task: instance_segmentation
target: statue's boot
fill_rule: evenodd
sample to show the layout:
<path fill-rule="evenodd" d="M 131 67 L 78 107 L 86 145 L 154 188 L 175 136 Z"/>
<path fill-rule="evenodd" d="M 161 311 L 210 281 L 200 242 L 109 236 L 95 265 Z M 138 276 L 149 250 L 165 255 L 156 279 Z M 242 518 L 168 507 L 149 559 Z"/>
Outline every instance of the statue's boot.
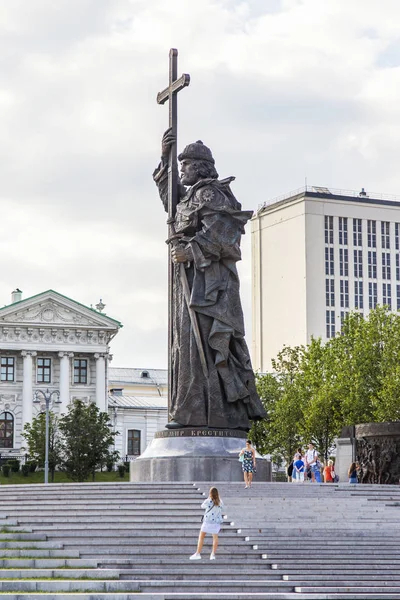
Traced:
<path fill-rule="evenodd" d="M 168 422 L 165 427 L 169 429 L 182 428 L 183 426 L 183 425 L 173 420 L 169 422 Z"/>

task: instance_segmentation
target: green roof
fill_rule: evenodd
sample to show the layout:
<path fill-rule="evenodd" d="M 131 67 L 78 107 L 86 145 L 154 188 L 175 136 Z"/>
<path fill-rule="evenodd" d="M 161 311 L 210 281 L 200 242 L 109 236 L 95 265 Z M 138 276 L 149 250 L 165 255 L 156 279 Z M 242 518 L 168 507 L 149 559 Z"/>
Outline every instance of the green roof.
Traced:
<path fill-rule="evenodd" d="M 123 327 L 122 323 L 117 320 L 110 317 L 104 313 L 100 313 L 100 312 L 79 302 L 60 293 L 54 290 L 50 289 L 40 293 L 10 304 L 4 306 L 0 308 L 0 312 L 6 309 L 23 303 L 27 301 L 32 299 L 37 298 L 46 294 L 51 293 L 55 294 L 70 301 L 79 306 L 91 311 L 97 315 L 103 316 L 117 324 L 119 327 Z"/>

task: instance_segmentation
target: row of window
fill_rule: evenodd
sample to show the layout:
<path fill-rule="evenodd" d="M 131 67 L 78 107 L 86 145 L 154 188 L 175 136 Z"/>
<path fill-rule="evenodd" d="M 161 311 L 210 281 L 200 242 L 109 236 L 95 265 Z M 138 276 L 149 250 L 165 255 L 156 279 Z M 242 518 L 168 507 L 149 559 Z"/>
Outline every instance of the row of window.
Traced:
<path fill-rule="evenodd" d="M 354 280 L 354 305 L 356 309 L 364 309 L 364 302 L 363 281 Z M 349 284 L 348 280 L 340 280 L 340 308 L 349 308 Z M 326 279 L 326 307 L 335 307 L 335 294 L 334 279 Z M 376 282 L 368 282 L 369 309 L 375 308 L 378 302 L 378 287 Z M 382 304 L 392 308 L 392 283 L 382 283 Z M 400 311 L 400 285 L 396 284 L 396 308 Z"/>
<path fill-rule="evenodd" d="M 339 245 L 344 246 L 348 245 L 348 217 L 339 217 L 338 222 L 338 231 Z M 367 220 L 367 243 L 369 248 L 377 248 L 377 232 L 376 221 L 372 220 Z M 333 216 L 325 216 L 325 244 L 328 245 L 334 244 L 334 225 Z M 362 246 L 362 219 L 353 218 L 353 246 Z M 381 221 L 381 245 L 383 249 L 390 249 L 390 222 L 386 221 Z M 400 224 L 395 222 L 395 246 L 396 250 L 400 250 Z"/>
<path fill-rule="evenodd" d="M 326 311 L 326 336 L 328 339 L 335 336 L 335 311 L 330 308 L 334 306 L 334 290 L 327 292 L 326 305 L 331 309 Z M 375 308 L 378 303 L 378 291 L 376 282 L 368 282 L 368 293 L 369 309 Z M 388 306 L 389 309 L 392 309 L 392 285 L 389 283 L 382 283 L 382 305 Z M 355 307 L 361 311 L 364 307 L 363 291 L 362 282 L 356 281 L 354 295 L 355 303 Z M 346 298 L 346 286 L 341 287 L 341 308 L 348 308 L 348 294 Z M 400 285 L 396 285 L 396 308 L 400 311 Z M 343 325 L 343 317 L 347 312 L 341 311 L 341 320 Z M 328 282 L 333 282 L 333 280 L 326 280 L 328 290 Z"/>
<path fill-rule="evenodd" d="M 11 412 L 4 412 L 0 414 L 0 449 L 9 448 L 14 448 L 14 418 Z M 141 430 L 127 430 L 127 455 L 139 456 L 141 452 Z"/>
<path fill-rule="evenodd" d="M 36 379 L 37 383 L 51 383 L 52 368 L 52 359 L 48 358 L 37 358 L 36 363 Z M 16 374 L 16 361 L 15 357 L 1 357 L 0 362 L 1 369 L 0 372 L 0 381 L 5 382 L 14 382 Z M 88 378 L 88 361 L 85 359 L 74 359 L 74 368 L 73 375 L 75 384 L 87 384 Z"/>
<path fill-rule="evenodd" d="M 349 250 L 346 248 L 339 248 L 339 273 L 341 277 L 349 277 Z M 353 265 L 353 269 L 354 277 L 359 278 L 363 278 L 363 261 L 362 250 L 353 250 L 353 256 L 354 260 Z M 372 279 L 376 279 L 378 274 L 377 267 L 377 252 L 373 250 L 368 251 L 368 278 Z M 391 257 L 390 252 L 382 252 L 381 261 L 382 261 L 381 268 L 382 279 L 391 279 Z M 334 275 L 334 251 L 333 247 L 325 247 L 325 275 Z M 395 254 L 396 266 L 396 280 L 400 282 L 400 254 Z"/>

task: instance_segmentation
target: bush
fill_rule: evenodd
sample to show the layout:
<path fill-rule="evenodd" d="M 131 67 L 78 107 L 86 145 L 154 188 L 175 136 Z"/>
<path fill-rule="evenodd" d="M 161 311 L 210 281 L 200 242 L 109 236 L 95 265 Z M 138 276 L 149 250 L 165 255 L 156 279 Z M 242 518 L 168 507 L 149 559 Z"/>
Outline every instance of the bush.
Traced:
<path fill-rule="evenodd" d="M 111 461 L 110 461 L 106 463 L 107 470 L 108 472 L 112 472 L 113 471 L 114 463 Z"/>
<path fill-rule="evenodd" d="M 119 466 L 118 464 L 118 468 L 119 476 L 122 478 L 124 478 L 126 470 L 126 468 L 124 464 L 120 464 Z"/>
<path fill-rule="evenodd" d="M 31 461 L 27 461 L 26 465 L 30 466 L 29 467 L 30 472 L 33 473 L 36 471 L 37 466 L 37 462 L 32 460 Z"/>
<path fill-rule="evenodd" d="M 1 469 L 4 477 L 9 477 L 11 469 L 11 466 L 9 464 L 6 464 L 2 465 Z"/>
<path fill-rule="evenodd" d="M 17 473 L 19 472 L 20 466 L 20 461 L 17 459 L 11 459 L 6 463 L 10 465 L 12 472 Z"/>
<path fill-rule="evenodd" d="M 28 477 L 28 476 L 30 472 L 30 465 L 28 464 L 23 464 L 21 468 L 21 469 L 23 476 Z"/>

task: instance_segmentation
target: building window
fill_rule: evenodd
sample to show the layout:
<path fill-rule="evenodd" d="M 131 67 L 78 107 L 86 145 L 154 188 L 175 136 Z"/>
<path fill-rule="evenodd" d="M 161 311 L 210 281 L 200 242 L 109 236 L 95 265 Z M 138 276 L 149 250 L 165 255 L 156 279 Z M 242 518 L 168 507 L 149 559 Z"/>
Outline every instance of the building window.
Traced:
<path fill-rule="evenodd" d="M 12 414 L 8 412 L 4 412 L 0 414 L 0 448 L 13 448 L 14 418 Z"/>
<path fill-rule="evenodd" d="M 15 357 L 1 357 L 1 371 L 0 380 L 4 382 L 10 382 L 14 381 L 15 373 Z"/>
<path fill-rule="evenodd" d="M 339 217 L 339 244 L 342 245 L 348 245 L 348 220 L 347 218 Z"/>
<path fill-rule="evenodd" d="M 325 248 L 325 274 L 328 275 L 334 275 L 334 249 L 332 248 Z"/>
<path fill-rule="evenodd" d="M 340 315 L 341 323 L 341 328 L 343 328 L 344 323 L 348 314 L 349 314 L 348 311 L 341 311 Z"/>
<path fill-rule="evenodd" d="M 391 279 L 391 272 L 390 257 L 390 253 L 388 252 L 383 252 L 382 255 L 382 279 Z"/>
<path fill-rule="evenodd" d="M 127 449 L 127 455 L 139 456 L 140 454 L 141 438 L 141 434 L 140 430 L 128 430 Z"/>
<path fill-rule="evenodd" d="M 355 280 L 354 283 L 354 300 L 355 308 L 358 309 L 362 309 L 364 308 L 363 303 L 363 283 L 364 282 Z"/>
<path fill-rule="evenodd" d="M 37 383 L 51 383 L 51 358 L 37 358 Z"/>
<path fill-rule="evenodd" d="M 400 255 L 398 254 L 396 254 L 396 280 L 399 281 L 400 281 Z"/>
<path fill-rule="evenodd" d="M 334 242 L 333 218 L 333 216 L 325 216 L 325 244 L 333 244 Z"/>
<path fill-rule="evenodd" d="M 75 359 L 74 362 L 74 383 L 77 384 L 86 384 L 87 382 L 87 360 L 85 359 Z"/>
<path fill-rule="evenodd" d="M 349 284 L 348 280 L 340 280 L 340 306 L 343 308 L 348 308 L 349 306 Z"/>
<path fill-rule="evenodd" d="M 332 306 L 332 308 L 335 304 L 335 296 L 334 283 L 334 279 L 326 279 L 326 306 L 328 307 Z"/>
<path fill-rule="evenodd" d="M 396 250 L 399 250 L 400 248 L 399 231 L 399 223 L 395 223 L 395 246 Z"/>
<path fill-rule="evenodd" d="M 368 220 L 367 223 L 367 229 L 368 247 L 371 248 L 376 248 L 376 221 Z"/>
<path fill-rule="evenodd" d="M 354 277 L 358 277 L 359 278 L 363 277 L 362 253 L 362 250 L 354 250 Z"/>
<path fill-rule="evenodd" d="M 340 248 L 339 251 L 339 260 L 340 272 L 340 276 L 348 276 L 348 249 L 346 248 Z"/>
<path fill-rule="evenodd" d="M 383 289 L 382 287 L 383 296 L 382 300 L 383 304 L 387 306 L 391 309 L 392 305 L 391 300 L 391 284 L 389 283 L 383 283 Z"/>
<path fill-rule="evenodd" d="M 397 310 L 400 310 L 400 286 L 398 283 L 396 286 L 396 290 L 397 306 Z"/>
<path fill-rule="evenodd" d="M 369 308 L 372 309 L 376 307 L 377 303 L 377 283 L 375 282 L 369 282 Z"/>
<path fill-rule="evenodd" d="M 353 219 L 353 245 L 356 246 L 362 246 L 362 220 L 360 219 Z"/>
<path fill-rule="evenodd" d="M 335 336 L 335 312 L 331 310 L 327 310 L 326 313 L 326 336 L 327 338 L 331 338 Z"/>
<path fill-rule="evenodd" d="M 368 277 L 371 278 L 376 279 L 377 277 L 377 256 L 376 251 L 368 251 Z"/>
<path fill-rule="evenodd" d="M 390 249 L 390 223 L 388 222 L 381 222 L 381 236 L 382 248 L 385 249 Z"/>

